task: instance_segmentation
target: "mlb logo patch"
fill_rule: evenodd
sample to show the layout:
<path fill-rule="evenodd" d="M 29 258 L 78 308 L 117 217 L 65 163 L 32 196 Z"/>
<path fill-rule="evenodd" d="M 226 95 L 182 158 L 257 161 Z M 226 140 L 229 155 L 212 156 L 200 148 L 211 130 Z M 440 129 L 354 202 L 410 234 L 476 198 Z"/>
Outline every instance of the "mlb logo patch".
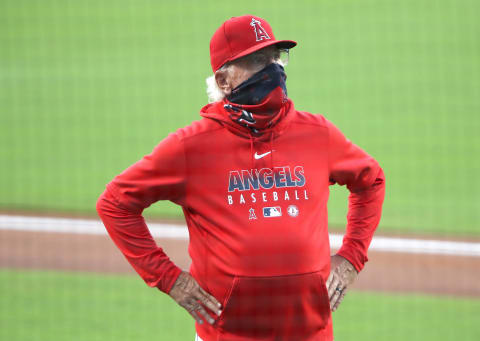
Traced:
<path fill-rule="evenodd" d="M 264 207 L 263 210 L 263 216 L 266 217 L 278 217 L 282 216 L 281 207 L 279 206 L 275 206 L 277 207 Z"/>

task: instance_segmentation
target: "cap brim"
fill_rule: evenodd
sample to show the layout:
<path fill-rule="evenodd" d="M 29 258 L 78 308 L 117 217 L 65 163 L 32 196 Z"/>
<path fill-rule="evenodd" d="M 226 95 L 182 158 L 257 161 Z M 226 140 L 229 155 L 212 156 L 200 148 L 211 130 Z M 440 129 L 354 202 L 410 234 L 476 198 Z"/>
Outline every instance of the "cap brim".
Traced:
<path fill-rule="evenodd" d="M 228 59 L 225 63 L 230 62 L 247 55 L 252 53 L 269 46 L 276 45 L 280 48 L 285 48 L 289 49 L 295 47 L 298 43 L 292 40 L 275 40 L 271 41 L 269 40 L 263 43 L 259 44 L 258 44 Z"/>

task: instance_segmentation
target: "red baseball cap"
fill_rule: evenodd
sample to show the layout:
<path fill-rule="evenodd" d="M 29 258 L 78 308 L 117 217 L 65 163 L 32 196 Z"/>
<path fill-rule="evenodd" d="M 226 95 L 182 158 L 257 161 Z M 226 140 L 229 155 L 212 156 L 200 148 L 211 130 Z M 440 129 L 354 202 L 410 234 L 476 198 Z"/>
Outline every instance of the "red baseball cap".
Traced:
<path fill-rule="evenodd" d="M 251 15 L 243 15 L 245 16 L 234 17 L 224 22 L 216 31 L 210 41 L 210 54 L 212 70 L 215 72 L 226 63 L 271 45 L 276 45 L 281 48 L 292 48 L 298 44 L 294 41 L 290 40 L 276 40 L 271 27 L 264 19 Z"/>

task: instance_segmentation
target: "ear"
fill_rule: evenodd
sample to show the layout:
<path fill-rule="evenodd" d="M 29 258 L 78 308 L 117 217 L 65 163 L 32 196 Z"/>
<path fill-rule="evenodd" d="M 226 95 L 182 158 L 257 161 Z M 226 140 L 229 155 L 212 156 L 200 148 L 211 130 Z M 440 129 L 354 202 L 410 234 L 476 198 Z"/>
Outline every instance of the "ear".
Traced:
<path fill-rule="evenodd" d="M 228 69 L 223 69 L 225 70 L 217 70 L 215 73 L 215 78 L 218 88 L 223 92 L 225 96 L 229 96 L 230 95 L 232 90 L 231 83 L 229 77 L 229 73 Z"/>

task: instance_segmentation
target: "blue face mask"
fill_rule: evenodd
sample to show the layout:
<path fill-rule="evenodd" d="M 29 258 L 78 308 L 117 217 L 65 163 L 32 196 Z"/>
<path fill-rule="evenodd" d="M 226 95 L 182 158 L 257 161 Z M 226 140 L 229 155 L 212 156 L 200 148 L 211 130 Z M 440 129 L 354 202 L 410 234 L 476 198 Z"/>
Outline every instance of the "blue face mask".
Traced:
<path fill-rule="evenodd" d="M 232 103 L 243 105 L 255 105 L 260 103 L 273 91 L 278 87 L 282 89 L 285 97 L 287 97 L 286 80 L 286 75 L 283 67 L 279 64 L 275 63 L 271 63 L 263 69 L 236 87 L 227 98 Z"/>

